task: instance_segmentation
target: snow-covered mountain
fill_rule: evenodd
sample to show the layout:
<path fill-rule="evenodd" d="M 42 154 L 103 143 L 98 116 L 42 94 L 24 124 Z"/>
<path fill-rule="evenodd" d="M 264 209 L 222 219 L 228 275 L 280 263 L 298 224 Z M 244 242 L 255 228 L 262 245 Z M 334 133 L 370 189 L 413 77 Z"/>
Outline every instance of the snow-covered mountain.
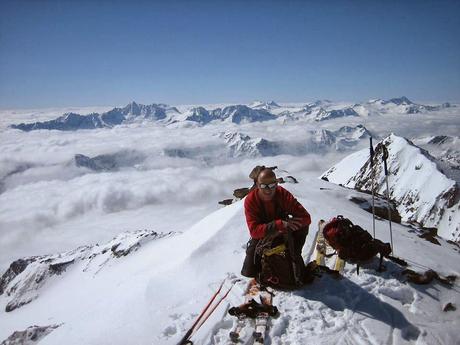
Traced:
<path fill-rule="evenodd" d="M 355 126 L 344 126 L 334 131 L 322 129 L 311 131 L 311 137 L 308 146 L 314 149 L 319 150 L 327 149 L 333 146 L 339 151 L 345 151 L 359 144 L 362 140 L 370 137 L 371 133 L 362 125 Z"/>
<path fill-rule="evenodd" d="M 203 107 L 193 107 L 186 115 L 185 120 L 190 121 L 196 122 L 203 125 L 208 123 L 215 119 L 208 110 L 207 110 Z"/>
<path fill-rule="evenodd" d="M 23 123 L 15 125 L 11 125 L 11 127 L 25 131 L 38 130 L 36 129 L 60 130 L 69 131 L 83 129 L 108 128 L 128 122 L 147 120 L 161 120 L 166 118 L 169 113 L 178 113 L 177 108 L 162 104 L 143 105 L 132 102 L 123 108 L 115 108 L 109 111 L 100 114 L 94 113 L 87 115 L 83 115 L 72 113 L 67 113 L 61 116 L 56 119 L 42 122 L 27 123 Z"/>
<path fill-rule="evenodd" d="M 455 136 L 437 135 L 439 136 L 432 136 L 424 138 L 418 138 L 414 140 L 415 143 L 430 152 L 430 154 L 434 156 L 444 164 L 443 168 L 446 170 L 450 170 L 447 174 L 452 176 L 456 181 L 460 183 L 460 138 Z"/>
<path fill-rule="evenodd" d="M 447 102 L 440 105 L 433 106 L 429 105 L 418 104 L 411 101 L 406 97 L 402 96 L 403 97 L 388 99 L 390 100 L 383 100 L 379 99 L 371 100 L 362 104 L 356 104 L 352 107 L 361 115 L 364 116 L 380 114 L 380 115 L 389 114 L 415 114 L 427 112 L 438 111 L 442 109 L 450 108 L 451 104 Z"/>
<path fill-rule="evenodd" d="M 306 136 L 307 140 L 301 140 L 294 142 L 287 140 L 274 141 L 259 137 L 254 138 L 240 132 L 221 132 L 217 134 L 218 137 L 224 139 L 227 146 L 229 157 L 263 157 L 274 156 L 282 154 L 288 154 L 297 156 L 311 152 L 314 153 L 332 151 L 348 151 L 352 149 L 363 141 L 371 136 L 370 132 L 362 125 L 356 126 L 344 126 L 334 131 L 321 129 L 308 132 Z"/>
<path fill-rule="evenodd" d="M 243 105 L 233 105 L 222 108 L 218 108 L 212 111 L 212 115 L 214 118 L 238 124 L 245 123 L 265 121 L 276 119 L 276 116 L 272 114 L 266 110 L 262 109 L 253 109 L 247 106 Z"/>
<path fill-rule="evenodd" d="M 396 204 L 403 221 L 417 223 L 425 227 L 434 227 L 438 229 L 438 234 L 444 238 L 458 242 L 460 238 L 460 191 L 459 186 L 454 180 L 450 179 L 441 172 L 434 158 L 425 151 L 406 139 L 397 136 L 392 134 L 376 146 L 374 160 L 375 182 L 375 190 L 378 194 L 385 195 L 386 191 L 386 186 L 383 162 L 383 144 L 389 151 L 388 168 L 390 177 L 389 186 L 389 196 Z M 372 171 L 370 161 L 369 149 L 364 149 L 348 156 L 325 172 L 321 177 L 331 182 L 364 191 L 371 191 L 372 181 Z"/>
<path fill-rule="evenodd" d="M 229 150 L 229 155 L 232 157 L 253 157 L 274 156 L 281 153 L 279 144 L 262 138 L 252 138 L 247 135 L 237 132 L 223 132 L 218 134 L 219 137 L 224 139 L 226 143 Z"/>
<path fill-rule="evenodd" d="M 333 119 L 342 117 L 353 116 L 359 116 L 357 112 L 354 109 L 350 108 L 338 109 L 326 110 L 321 108 L 321 109 L 315 116 L 315 121 L 321 121 Z"/>
<path fill-rule="evenodd" d="M 263 109 L 268 110 L 280 108 L 280 105 L 278 104 L 274 101 L 260 101 L 258 100 L 253 102 L 248 106 L 254 109 Z"/>
<path fill-rule="evenodd" d="M 169 106 L 165 104 L 159 104 L 143 105 L 132 102 L 123 108 L 115 108 L 107 112 L 101 114 L 95 113 L 87 115 L 83 115 L 72 113 L 68 113 L 61 116 L 54 120 L 41 122 L 14 124 L 10 127 L 26 131 L 41 129 L 52 129 L 69 131 L 83 129 L 108 128 L 125 123 L 129 123 L 147 120 L 152 121 L 159 121 L 164 120 L 168 124 L 185 121 L 190 122 L 195 122 L 202 125 L 206 124 L 214 120 L 228 121 L 237 124 L 272 120 L 276 119 L 276 115 L 272 114 L 262 107 L 254 109 L 244 105 L 232 105 L 216 109 L 209 111 L 203 107 L 195 107 L 189 110 L 185 114 L 181 114 L 177 108 Z"/>

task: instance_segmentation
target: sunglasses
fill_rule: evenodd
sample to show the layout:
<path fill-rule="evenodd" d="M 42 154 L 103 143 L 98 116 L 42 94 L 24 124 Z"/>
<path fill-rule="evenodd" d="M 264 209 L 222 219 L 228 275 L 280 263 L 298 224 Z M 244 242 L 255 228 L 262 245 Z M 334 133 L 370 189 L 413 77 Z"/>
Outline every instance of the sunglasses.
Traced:
<path fill-rule="evenodd" d="M 264 183 L 258 184 L 258 186 L 259 188 L 264 189 L 268 189 L 272 190 L 275 189 L 278 183 L 276 182 L 269 184 L 262 184 Z"/>

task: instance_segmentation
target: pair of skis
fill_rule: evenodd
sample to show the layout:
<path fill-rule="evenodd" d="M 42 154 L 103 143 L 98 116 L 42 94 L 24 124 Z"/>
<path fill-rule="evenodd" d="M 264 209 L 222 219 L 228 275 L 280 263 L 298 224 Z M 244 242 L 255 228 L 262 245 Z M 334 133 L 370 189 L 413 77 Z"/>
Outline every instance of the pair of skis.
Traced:
<path fill-rule="evenodd" d="M 325 239 L 323 234 L 323 230 L 326 224 L 325 220 L 321 219 L 318 224 L 318 230 L 315 241 L 316 250 L 316 254 L 315 261 L 318 266 L 326 266 L 326 261 L 325 259 L 333 255 L 328 255 L 327 253 L 328 245 Z M 342 274 L 345 267 L 345 261 L 337 256 L 335 261 L 333 270 L 338 272 Z"/>
<path fill-rule="evenodd" d="M 230 315 L 237 317 L 236 322 L 232 330 L 229 334 L 229 344 L 236 344 L 240 343 L 241 336 L 244 328 L 248 325 L 250 319 L 253 319 L 255 324 L 254 331 L 252 335 L 254 340 L 253 344 L 258 345 L 264 345 L 265 336 L 268 326 L 269 318 L 278 314 L 277 308 L 272 305 L 273 296 L 273 292 L 269 291 L 265 288 L 261 288 L 259 284 L 254 279 L 249 282 L 245 295 L 245 299 L 243 304 L 237 307 L 233 307 L 228 310 Z M 257 297 L 260 297 L 260 302 L 256 302 Z"/>

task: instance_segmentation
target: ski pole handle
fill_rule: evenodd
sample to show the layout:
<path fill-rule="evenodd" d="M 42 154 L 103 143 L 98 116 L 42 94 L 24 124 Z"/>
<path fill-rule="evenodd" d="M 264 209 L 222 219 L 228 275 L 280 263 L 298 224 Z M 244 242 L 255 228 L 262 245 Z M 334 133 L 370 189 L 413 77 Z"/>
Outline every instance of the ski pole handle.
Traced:
<path fill-rule="evenodd" d="M 371 166 L 372 168 L 374 164 L 373 160 L 374 154 L 374 150 L 372 141 L 372 137 L 369 137 L 370 143 L 370 156 Z"/>
<path fill-rule="evenodd" d="M 385 174 L 387 177 L 388 173 L 387 165 L 387 161 L 388 155 L 389 157 L 388 151 L 385 145 L 382 145 L 383 153 L 382 160 L 383 158 L 384 166 Z"/>

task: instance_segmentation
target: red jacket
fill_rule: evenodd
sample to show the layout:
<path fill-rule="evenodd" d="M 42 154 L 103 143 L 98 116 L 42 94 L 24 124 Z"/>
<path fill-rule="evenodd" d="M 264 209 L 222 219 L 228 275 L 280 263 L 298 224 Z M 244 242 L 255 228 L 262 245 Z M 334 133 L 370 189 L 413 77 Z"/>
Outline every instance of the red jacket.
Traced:
<path fill-rule="evenodd" d="M 263 238 L 268 230 L 274 230 L 275 227 L 279 231 L 284 230 L 282 220 L 286 220 L 287 215 L 291 215 L 295 218 L 301 218 L 302 226 L 307 226 L 311 223 L 311 219 L 310 215 L 300 203 L 295 198 L 289 191 L 277 185 L 274 198 L 270 201 L 264 201 L 259 198 L 257 188 L 253 189 L 247 196 L 244 203 L 245 215 L 250 234 L 253 239 L 259 239 Z"/>

